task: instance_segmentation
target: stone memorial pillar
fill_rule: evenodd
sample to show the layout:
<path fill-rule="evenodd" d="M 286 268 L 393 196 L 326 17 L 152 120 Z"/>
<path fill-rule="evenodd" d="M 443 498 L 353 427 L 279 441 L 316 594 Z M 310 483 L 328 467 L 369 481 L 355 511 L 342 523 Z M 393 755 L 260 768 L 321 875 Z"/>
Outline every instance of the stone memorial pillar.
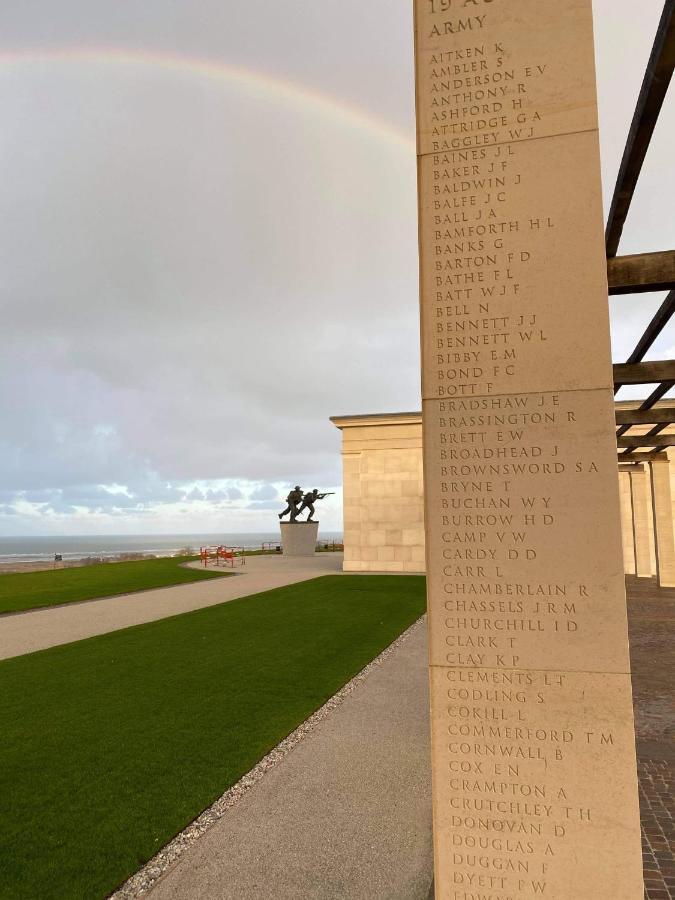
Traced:
<path fill-rule="evenodd" d="M 624 572 L 631 575 L 636 575 L 634 534 L 630 472 L 619 469 L 619 482 L 622 536 L 623 540 Z"/>
<path fill-rule="evenodd" d="M 643 888 L 633 720 L 622 554 L 590 0 L 415 0 L 423 404 L 436 888 L 436 898 L 462 900 L 485 896 L 501 900 L 641 900 Z"/>
<path fill-rule="evenodd" d="M 650 472 L 643 466 L 637 466 L 632 469 L 630 473 L 633 519 L 633 526 L 635 547 L 636 575 L 640 577 L 651 577 L 655 571 L 653 536 L 652 491 Z"/>
<path fill-rule="evenodd" d="M 659 587 L 675 587 L 675 540 L 673 524 L 673 510 L 669 460 L 651 462 L 653 515 L 656 549 L 656 565 Z"/>

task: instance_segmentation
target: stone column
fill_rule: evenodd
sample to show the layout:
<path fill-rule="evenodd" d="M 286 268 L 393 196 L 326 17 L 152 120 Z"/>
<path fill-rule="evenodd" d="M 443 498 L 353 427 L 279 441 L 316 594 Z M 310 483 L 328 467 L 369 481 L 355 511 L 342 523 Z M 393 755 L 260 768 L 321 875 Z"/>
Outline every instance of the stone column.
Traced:
<path fill-rule="evenodd" d="M 634 544 L 636 567 L 636 573 L 638 577 L 650 577 L 656 572 L 652 562 L 652 555 L 654 551 L 652 513 L 651 481 L 649 471 L 643 466 L 636 466 L 630 473 Z"/>
<path fill-rule="evenodd" d="M 619 470 L 621 520 L 624 567 L 624 573 L 631 575 L 636 575 L 634 534 L 630 472 Z"/>
<path fill-rule="evenodd" d="M 653 518 L 656 541 L 656 564 L 659 587 L 675 587 L 675 541 L 673 521 L 673 512 L 669 461 L 654 461 L 650 463 L 653 489 L 652 493 L 653 507 Z"/>
<path fill-rule="evenodd" d="M 415 0 L 425 506 L 430 658 L 436 900 L 464 900 L 481 895 L 518 900 L 640 900 L 643 891 L 638 800 L 622 552 L 590 0 Z"/>

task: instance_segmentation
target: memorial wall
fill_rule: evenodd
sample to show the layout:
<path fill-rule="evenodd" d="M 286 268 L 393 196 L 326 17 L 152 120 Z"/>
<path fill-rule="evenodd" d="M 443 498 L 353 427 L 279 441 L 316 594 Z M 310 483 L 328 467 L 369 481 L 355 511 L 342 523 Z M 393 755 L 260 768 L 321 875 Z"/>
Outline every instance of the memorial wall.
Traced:
<path fill-rule="evenodd" d="M 425 542 L 423 520 L 422 437 L 422 412 L 372 414 L 332 417 L 331 421 L 342 433 L 344 516 L 344 572 L 425 572 Z M 669 462 L 620 464 L 619 470 L 621 525 L 625 574 L 657 578 L 661 587 L 675 586 L 675 467 L 672 462 L 675 450 L 669 449 L 664 452 Z M 615 402 L 616 413 L 640 407 L 641 400 Z M 633 432 L 648 431 L 651 425 L 633 427 Z M 675 427 L 669 425 L 664 435 L 675 434 Z M 518 424 L 513 413 L 505 423 Z M 670 401 L 662 401 L 657 406 L 667 407 Z"/>
<path fill-rule="evenodd" d="M 425 549 L 422 462 L 422 430 L 420 413 L 400 413 L 396 414 L 333 417 L 331 421 L 342 431 L 344 572 L 401 572 L 418 573 L 425 570 Z"/>
<path fill-rule="evenodd" d="M 415 0 L 425 505 L 431 677 L 436 896 L 445 900 L 550 898 L 554 900 L 639 900 L 643 889 L 616 453 L 590 0 Z"/>

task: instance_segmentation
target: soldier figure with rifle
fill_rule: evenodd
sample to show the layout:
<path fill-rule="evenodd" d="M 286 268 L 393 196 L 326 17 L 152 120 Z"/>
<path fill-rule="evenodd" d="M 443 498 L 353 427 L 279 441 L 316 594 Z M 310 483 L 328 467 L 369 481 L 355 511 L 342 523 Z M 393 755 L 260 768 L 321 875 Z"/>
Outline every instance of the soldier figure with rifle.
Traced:
<path fill-rule="evenodd" d="M 319 493 L 318 489 L 315 489 L 305 494 L 302 501 L 302 505 L 299 509 L 297 515 L 300 516 L 305 509 L 309 509 L 309 514 L 306 522 L 313 522 L 313 516 L 315 511 L 314 506 L 314 501 L 321 500 L 335 492 L 331 492 Z"/>
<path fill-rule="evenodd" d="M 297 484 L 294 489 L 289 494 L 286 499 L 287 505 L 286 509 L 277 516 L 281 520 L 286 515 L 290 513 L 290 521 L 291 523 L 295 522 L 298 514 L 298 506 L 303 500 L 303 493 L 302 488 Z"/>

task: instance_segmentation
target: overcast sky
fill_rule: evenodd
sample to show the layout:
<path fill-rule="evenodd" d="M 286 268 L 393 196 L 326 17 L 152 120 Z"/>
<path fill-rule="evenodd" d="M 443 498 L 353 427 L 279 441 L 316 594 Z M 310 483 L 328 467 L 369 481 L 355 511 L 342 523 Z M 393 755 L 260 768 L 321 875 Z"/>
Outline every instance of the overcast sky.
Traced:
<path fill-rule="evenodd" d="M 307 487 L 334 489 L 341 483 L 340 434 L 328 421 L 329 415 L 418 409 L 419 392 L 416 217 L 411 0 L 58 0 L 3 0 L 0 11 L 0 535 L 271 530 L 278 496 L 297 480 Z M 596 32 L 604 190 L 608 204 L 663 0 L 595 0 Z M 675 110 L 671 92 L 647 160 L 621 245 L 621 253 L 675 248 L 674 192 Z M 612 298 L 614 360 L 624 360 L 664 295 Z M 321 517 L 325 528 L 341 529 L 339 497 L 325 503 Z M 673 330 L 666 331 L 649 358 L 675 357 Z"/>

